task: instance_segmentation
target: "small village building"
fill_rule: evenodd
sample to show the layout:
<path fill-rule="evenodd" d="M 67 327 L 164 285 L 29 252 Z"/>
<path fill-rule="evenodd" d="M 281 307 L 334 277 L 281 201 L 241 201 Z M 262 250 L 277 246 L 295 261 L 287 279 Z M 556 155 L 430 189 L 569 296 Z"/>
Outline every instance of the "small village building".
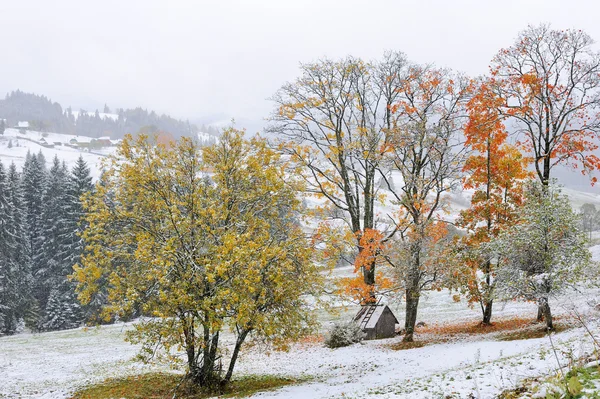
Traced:
<path fill-rule="evenodd" d="M 19 130 L 19 132 L 24 134 L 29 127 L 29 122 L 25 121 L 19 121 L 15 127 L 15 128 Z"/>
<path fill-rule="evenodd" d="M 358 323 L 362 330 L 366 335 L 365 339 L 369 340 L 395 337 L 395 328 L 398 323 L 397 319 L 391 310 L 387 305 L 374 304 L 372 305 L 363 305 L 353 320 Z"/>

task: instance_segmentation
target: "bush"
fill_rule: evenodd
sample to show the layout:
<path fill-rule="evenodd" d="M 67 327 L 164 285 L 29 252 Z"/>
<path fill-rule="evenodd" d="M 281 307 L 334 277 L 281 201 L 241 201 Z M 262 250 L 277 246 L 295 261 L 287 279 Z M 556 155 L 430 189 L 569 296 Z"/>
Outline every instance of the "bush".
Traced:
<path fill-rule="evenodd" d="M 330 348 L 336 348 L 348 346 L 360 342 L 365 338 L 365 334 L 356 322 L 349 322 L 347 323 L 335 323 L 325 340 L 325 345 Z"/>

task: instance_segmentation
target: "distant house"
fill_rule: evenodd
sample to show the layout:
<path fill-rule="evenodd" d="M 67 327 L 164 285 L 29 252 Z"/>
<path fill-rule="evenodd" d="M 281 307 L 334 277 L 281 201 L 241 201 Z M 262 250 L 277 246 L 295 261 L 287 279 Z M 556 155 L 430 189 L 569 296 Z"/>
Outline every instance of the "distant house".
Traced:
<path fill-rule="evenodd" d="M 47 140 L 46 142 L 45 138 L 41 138 L 39 141 L 39 143 L 43 144 L 47 144 Z"/>
<path fill-rule="evenodd" d="M 387 305 L 377 305 L 366 305 L 362 307 L 353 320 L 358 323 L 360 327 L 366 334 L 365 339 L 369 340 L 387 338 L 393 337 L 395 334 L 395 326 L 399 322 Z"/>
<path fill-rule="evenodd" d="M 25 121 L 19 121 L 15 127 L 15 128 L 19 130 L 19 132 L 24 134 L 29 127 L 29 122 Z"/>
<path fill-rule="evenodd" d="M 105 136 L 97 138 L 97 142 L 101 147 L 110 146 L 112 145 L 112 143 L 109 136 Z"/>

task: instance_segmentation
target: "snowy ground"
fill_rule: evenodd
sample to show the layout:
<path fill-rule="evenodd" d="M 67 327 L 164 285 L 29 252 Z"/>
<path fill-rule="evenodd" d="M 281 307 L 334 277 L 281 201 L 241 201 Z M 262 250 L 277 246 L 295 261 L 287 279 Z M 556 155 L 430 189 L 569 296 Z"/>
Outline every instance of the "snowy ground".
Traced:
<path fill-rule="evenodd" d="M 297 345 L 289 352 L 266 352 L 261 348 L 253 348 L 244 353 L 238 362 L 237 374 L 268 374 L 311 377 L 311 382 L 257 395 L 261 398 L 412 398 L 436 398 L 443 397 L 470 398 L 493 398 L 502 390 L 515 387 L 525 378 L 543 375 L 555 370 L 557 366 L 548 338 L 514 341 L 496 341 L 490 336 L 479 336 L 430 346 L 396 352 L 388 347 L 400 338 L 367 342 L 334 350 L 328 349 L 317 343 Z M 143 366 L 133 360 L 137 348 L 123 341 L 124 332 L 130 325 L 121 325 L 38 334 L 27 334 L 0 338 L 0 398 L 66 398 L 71 391 L 79 386 L 113 377 L 159 369 L 159 366 Z M 478 311 L 469 309 L 464 303 L 454 303 L 447 291 L 430 294 L 421 304 L 419 320 L 427 322 L 477 320 L 479 315 Z M 584 295 L 573 293 L 553 302 L 554 314 L 568 314 L 573 307 L 588 313 L 589 325 L 595 333 L 600 334 L 600 313 L 591 308 L 598 300 L 598 291 L 589 291 Z M 573 351 L 576 355 L 589 350 L 589 340 L 583 328 L 577 328 L 554 335 L 554 345 L 564 352 Z M 508 317 L 517 315 L 534 317 L 536 308 L 532 304 L 512 302 L 496 307 L 494 317 Z M 596 259 L 600 259 L 600 245 L 592 248 Z M 325 325 L 334 317 L 323 315 Z M 339 318 L 351 313 L 355 309 L 347 309 Z"/>
<path fill-rule="evenodd" d="M 27 131 L 25 135 L 20 133 L 15 129 L 6 129 L 3 135 L 0 135 L 0 160 L 7 168 L 13 161 L 20 172 L 25 160 L 28 151 L 36 155 L 40 150 L 46 159 L 47 167 L 51 166 L 52 161 L 55 156 L 66 163 L 70 169 L 81 155 L 87 163 L 91 170 L 92 177 L 96 179 L 100 176 L 101 164 L 102 160 L 108 155 L 115 151 L 116 147 L 110 147 L 91 151 L 66 146 L 72 138 L 76 138 L 79 142 L 89 142 L 93 138 L 82 136 L 78 136 L 55 133 L 44 133 L 33 131 Z M 51 148 L 46 147 L 39 143 L 42 138 L 49 143 L 60 142 L 62 145 Z M 8 148 L 10 142 L 13 148 Z"/>

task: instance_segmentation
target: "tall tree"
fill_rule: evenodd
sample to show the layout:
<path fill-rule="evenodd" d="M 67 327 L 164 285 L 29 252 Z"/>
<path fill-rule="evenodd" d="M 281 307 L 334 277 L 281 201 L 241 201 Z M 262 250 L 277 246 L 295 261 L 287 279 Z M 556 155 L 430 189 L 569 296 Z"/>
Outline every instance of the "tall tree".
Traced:
<path fill-rule="evenodd" d="M 531 174 L 527 171 L 528 159 L 522 156 L 516 147 L 507 143 L 508 133 L 497 111 L 497 106 L 503 100 L 496 96 L 487 80 L 472 83 L 476 86 L 474 95 L 467 104 L 469 119 L 465 129 L 466 146 L 470 153 L 462 169 L 466 175 L 463 181 L 463 188 L 474 190 L 470 208 L 461 212 L 457 224 L 461 227 L 467 229 L 467 235 L 461 239 L 458 254 L 459 267 L 450 280 L 458 284 L 458 289 L 464 292 L 470 303 L 478 303 L 482 309 L 483 324 L 490 324 L 491 320 L 495 284 L 493 255 L 486 246 L 499 232 L 515 223 L 517 208 L 523 204 L 522 181 Z"/>
<path fill-rule="evenodd" d="M 402 176 L 404 184 L 397 192 L 392 192 L 403 213 L 404 219 L 396 222 L 401 234 L 406 254 L 395 266 L 400 273 L 406 296 L 405 341 L 412 341 L 421 291 L 437 279 L 440 270 L 429 268 L 428 257 L 434 253 L 435 242 L 439 242 L 445 230 L 438 214 L 443 204 L 442 195 L 460 183 L 460 174 L 465 155 L 460 138 L 467 120 L 465 108 L 469 87 L 467 78 L 447 70 L 415 65 L 411 67 L 408 75 L 397 92 L 398 97 L 391 109 L 396 118 L 389 143 L 390 152 L 387 156 L 392 168 Z"/>
<path fill-rule="evenodd" d="M 600 129 L 600 54 L 592 49 L 593 39 L 582 30 L 553 30 L 548 25 L 530 26 L 520 33 L 514 45 L 499 52 L 492 61 L 491 68 L 492 79 L 496 86 L 497 95 L 503 100 L 497 108 L 502 117 L 509 119 L 519 135 L 519 142 L 527 152 L 531 154 L 537 177 L 545 187 L 550 183 L 552 169 L 561 164 L 580 169 L 586 175 L 600 168 L 600 158 L 595 154 L 598 144 Z M 597 177 L 591 177 L 593 184 Z"/>
<path fill-rule="evenodd" d="M 532 159 L 536 175 L 544 187 L 548 186 L 552 176 L 552 170 L 560 164 L 574 169 L 580 168 L 582 173 L 589 175 L 592 185 L 598 180 L 592 173 L 600 167 L 600 158 L 595 154 L 600 136 L 600 119 L 598 115 L 600 108 L 600 53 L 592 49 L 593 39 L 582 30 L 552 30 L 549 25 L 530 26 L 520 33 L 514 45 L 499 52 L 493 59 L 490 67 L 497 94 L 503 101 L 498 107 L 498 112 L 514 126 L 518 135 L 518 143 Z M 538 321 L 543 320 L 543 310 L 540 306 L 538 310 Z"/>
<path fill-rule="evenodd" d="M 14 224 L 12 206 L 9 195 L 10 195 L 7 175 L 3 164 L 0 161 L 0 334 L 7 334 L 14 333 L 16 329 L 17 318 L 15 312 L 17 305 L 18 289 L 16 285 L 16 265 L 13 256 L 16 244 L 14 234 Z"/>
<path fill-rule="evenodd" d="M 76 327 L 81 321 L 81 309 L 76 300 L 73 284 L 67 280 L 67 276 L 72 273 L 72 254 L 73 248 L 71 244 L 72 237 L 77 231 L 77 215 L 72 213 L 70 203 L 72 199 L 69 195 L 69 174 L 65 164 L 55 157 L 48 175 L 47 187 L 44 193 L 42 218 L 43 226 L 43 240 L 39 245 L 42 249 L 41 255 L 36 261 L 38 266 L 36 277 L 40 293 L 40 307 L 45 310 L 41 322 L 41 330 L 56 330 Z"/>
<path fill-rule="evenodd" d="M 38 278 L 38 274 L 43 274 L 43 265 L 37 261 L 42 255 L 42 249 L 40 245 L 43 240 L 43 221 L 42 216 L 43 206 L 43 202 L 46 180 L 46 174 L 45 169 L 40 162 L 40 157 L 33 155 L 28 152 L 23 169 L 21 182 L 23 195 L 24 227 L 26 242 L 27 257 L 31 260 L 31 275 L 34 280 L 33 289 L 33 295 L 36 301 L 30 308 L 30 316 L 28 320 L 29 327 L 36 328 L 40 315 L 40 305 L 45 302 L 46 294 L 42 287 L 42 280 Z"/>
<path fill-rule="evenodd" d="M 271 118 L 272 124 L 270 131 L 281 135 L 280 148 L 302 171 L 308 192 L 325 198 L 331 206 L 342 211 L 343 218 L 355 240 L 356 249 L 359 254 L 364 250 L 361 240 L 364 233 L 375 228 L 375 206 L 378 176 L 387 147 L 388 137 L 396 117 L 391 111 L 391 107 L 397 100 L 408 64 L 403 53 L 387 53 L 381 61 L 370 63 L 351 57 L 337 61 L 326 60 L 301 66 L 302 75 L 294 82 L 285 84 L 272 98 L 278 107 Z M 363 283 L 370 287 L 370 299 L 374 297 L 373 287 L 375 283 L 375 262 L 361 264 Z"/>
<path fill-rule="evenodd" d="M 135 140 L 126 138 L 103 178 L 103 185 L 97 185 L 95 193 L 86 197 L 84 204 L 89 224 L 84 234 L 89 250 L 75 269 L 81 299 L 85 302 L 98 290 L 100 279 L 109 279 L 109 303 L 106 314 L 126 315 L 139 306 L 143 313 L 155 316 L 135 324 L 130 340 L 143 343 L 143 353 L 152 356 L 157 345 L 166 348 L 163 354 L 173 360 L 180 359 L 170 348 L 183 348 L 187 365 L 187 378 L 190 383 L 217 391 L 230 381 L 239 352 L 246 339 L 253 335 L 281 344 L 304 333 L 312 323 L 305 294 L 316 293 L 321 281 L 319 271 L 311 260 L 311 247 L 295 217 L 299 204 L 294 187 L 296 178 L 284 174 L 285 166 L 278 154 L 266 146 L 265 140 L 244 141 L 242 132 L 229 129 L 225 131 L 218 145 L 201 150 L 190 138 L 168 146 L 152 145 L 144 135 Z M 220 338 L 225 327 L 233 332 L 235 343 L 226 371 L 222 372 L 218 365 L 225 354 L 220 352 Z"/>
<path fill-rule="evenodd" d="M 29 260 L 25 255 L 25 245 L 21 210 L 19 177 L 14 163 L 9 167 L 8 174 L 0 161 L 0 334 L 11 334 L 16 332 L 20 322 L 25 316 L 30 301 L 31 289 L 31 281 Z"/>

